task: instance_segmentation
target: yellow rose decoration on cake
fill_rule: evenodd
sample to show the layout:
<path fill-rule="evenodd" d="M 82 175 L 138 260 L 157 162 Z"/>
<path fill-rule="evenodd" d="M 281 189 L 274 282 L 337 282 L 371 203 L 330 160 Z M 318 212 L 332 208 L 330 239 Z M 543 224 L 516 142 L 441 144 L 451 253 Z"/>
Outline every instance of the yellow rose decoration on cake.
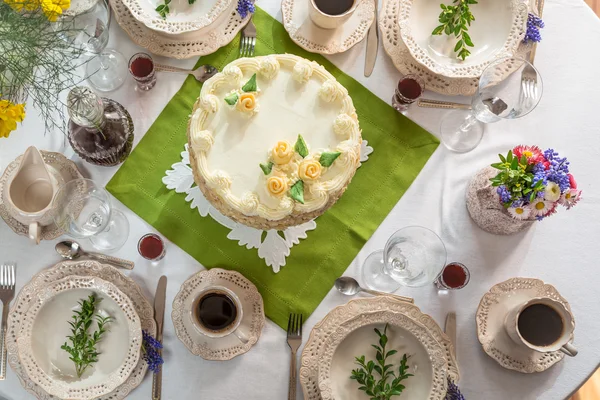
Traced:
<path fill-rule="evenodd" d="M 288 190 L 288 186 L 287 181 L 285 177 L 277 176 L 273 176 L 267 179 L 267 189 L 269 193 L 275 196 L 282 196 Z"/>
<path fill-rule="evenodd" d="M 292 158 L 294 154 L 294 150 L 292 146 L 288 142 L 284 141 L 279 141 L 272 150 L 271 155 L 274 162 L 279 165 L 287 164 Z"/>
<path fill-rule="evenodd" d="M 257 102 L 254 93 L 243 93 L 240 97 L 237 106 L 240 111 L 245 112 L 251 113 L 255 111 L 257 106 Z"/>
<path fill-rule="evenodd" d="M 322 168 L 319 162 L 315 160 L 305 160 L 300 163 L 298 172 L 298 176 L 304 181 L 312 181 L 318 179 L 321 175 Z"/>

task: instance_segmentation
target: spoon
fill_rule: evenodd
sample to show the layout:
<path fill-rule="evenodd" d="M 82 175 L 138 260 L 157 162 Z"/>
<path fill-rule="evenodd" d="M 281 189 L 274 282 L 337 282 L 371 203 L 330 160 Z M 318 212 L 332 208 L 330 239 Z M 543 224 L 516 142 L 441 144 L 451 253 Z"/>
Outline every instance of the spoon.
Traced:
<path fill-rule="evenodd" d="M 172 72 L 189 74 L 195 76 L 196 80 L 202 83 L 207 80 L 218 72 L 217 68 L 208 64 L 199 66 L 196 70 L 189 70 L 172 66 L 155 63 L 154 65 L 157 71 L 164 72 Z"/>
<path fill-rule="evenodd" d="M 380 296 L 390 296 L 406 302 L 414 303 L 414 299 L 408 297 L 396 295 L 388 293 L 373 290 L 362 288 L 359 284 L 353 277 L 343 276 L 335 280 L 335 286 L 337 290 L 343 294 L 351 296 L 356 294 L 362 291 L 373 295 Z"/>
<path fill-rule="evenodd" d="M 78 243 L 74 241 L 66 240 L 56 244 L 55 249 L 58 254 L 65 259 L 74 260 L 84 256 L 94 260 L 106 262 L 115 266 L 118 267 L 130 270 L 134 268 L 134 263 L 130 261 L 98 253 L 83 251 Z"/>

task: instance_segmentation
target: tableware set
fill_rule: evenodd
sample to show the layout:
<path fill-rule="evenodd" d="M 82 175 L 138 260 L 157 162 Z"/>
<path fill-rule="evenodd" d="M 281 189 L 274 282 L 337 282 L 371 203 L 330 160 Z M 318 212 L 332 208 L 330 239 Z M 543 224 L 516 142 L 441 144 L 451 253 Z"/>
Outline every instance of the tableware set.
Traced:
<path fill-rule="evenodd" d="M 156 326 L 151 306 L 136 283 L 113 267 L 90 260 L 61 262 L 36 274 L 19 292 L 8 315 L 8 326 L 6 341 L 9 363 L 25 389 L 39 399 L 61 398 L 86 399 L 90 398 L 107 399 L 123 399 L 140 384 L 148 367 L 141 354 L 142 329 L 152 336 L 156 336 Z M 99 344 L 98 363 L 84 371 L 83 379 L 77 379 L 68 353 L 59 348 L 67 339 L 70 329 L 68 322 L 78 301 L 93 293 L 99 300 L 99 312 L 115 319 Z"/>
<path fill-rule="evenodd" d="M 175 330 L 176 335 L 192 354 L 208 360 L 228 360 L 245 353 L 258 341 L 265 322 L 263 300 L 256 288 L 249 280 L 237 272 L 215 268 L 205 271 L 201 271 L 187 279 L 182 285 L 173 302 L 171 317 Z M 229 308 L 234 308 L 237 316 L 219 329 L 199 318 L 201 304 L 208 294 L 216 292 L 228 298 Z M 217 317 L 222 320 L 222 315 Z"/>
<path fill-rule="evenodd" d="M 26 152 L 8 165 L 0 179 L 0 216 L 15 233 L 29 237 L 34 243 L 38 243 L 42 240 L 53 240 L 65 232 L 65 228 L 55 224 L 53 217 L 55 210 L 51 200 L 60 186 L 70 181 L 83 178 L 76 165 L 62 154 L 53 152 L 39 151 L 34 147 L 30 147 Z"/>

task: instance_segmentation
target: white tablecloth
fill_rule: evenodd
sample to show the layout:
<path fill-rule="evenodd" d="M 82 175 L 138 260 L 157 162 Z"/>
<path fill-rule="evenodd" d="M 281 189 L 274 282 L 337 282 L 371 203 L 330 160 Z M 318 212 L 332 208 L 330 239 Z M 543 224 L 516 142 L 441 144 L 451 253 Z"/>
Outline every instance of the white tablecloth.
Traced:
<path fill-rule="evenodd" d="M 416 224 L 432 228 L 440 234 L 448 249 L 449 259 L 462 262 L 470 268 L 472 278 L 467 288 L 448 295 L 440 295 L 431 287 L 401 290 L 402 294 L 414 297 L 417 305 L 442 325 L 447 311 L 456 311 L 458 315 L 458 356 L 462 379 L 460 385 L 468 400 L 539 399 L 564 399 L 577 389 L 598 366 L 600 359 L 600 271 L 597 263 L 600 235 L 600 189 L 598 185 L 598 155 L 600 148 L 600 104 L 598 76 L 600 61 L 600 22 L 582 0 L 547 0 L 544 13 L 547 28 L 542 31 L 543 41 L 538 50 L 536 62 L 544 81 L 544 95 L 537 109 L 525 118 L 488 125 L 480 146 L 468 154 L 454 154 L 440 146 L 410 188 L 349 267 L 346 273 L 360 278 L 359 267 L 371 251 L 382 248 L 387 238 L 398 228 Z M 536 277 L 554 285 L 569 300 L 576 318 L 575 344 L 579 350 L 578 357 L 566 359 L 544 373 L 527 375 L 503 369 L 483 352 L 476 337 L 475 314 L 481 296 L 494 284 L 514 276 Z M 571 211 L 564 210 L 522 234 L 506 237 L 493 236 L 479 229 L 470 219 L 465 207 L 464 194 L 468 179 L 482 167 L 496 160 L 496 154 L 521 143 L 555 148 L 570 159 L 572 169 L 584 194 L 584 200 Z M 227 362 L 212 362 L 193 356 L 175 336 L 168 305 L 165 318 L 165 356 L 163 399 L 231 399 L 262 400 L 287 398 L 289 354 L 284 331 L 268 320 L 258 344 L 248 353 Z M 154 229 L 120 204 L 131 225 L 129 240 L 116 255 L 137 262 L 130 275 L 140 284 L 148 298 L 152 300 L 158 279 L 163 274 L 168 275 L 167 304 L 171 304 L 183 281 L 203 267 L 198 262 L 174 245 L 168 244 L 166 258 L 157 266 L 152 266 L 137 254 L 136 245 L 141 235 Z M 118 169 L 94 167 L 74 156 L 60 135 L 47 135 L 31 107 L 23 125 L 7 139 L 0 139 L 0 170 L 32 144 L 42 149 L 64 152 L 76 162 L 84 174 L 102 183 L 107 182 Z M 109 96 L 124 104 L 129 110 L 136 125 L 136 144 L 184 80 L 176 74 L 160 74 L 155 88 L 147 94 L 135 93 L 132 79 Z M 59 261 L 53 249 L 55 240 L 34 246 L 24 237 L 17 236 L 0 221 L 0 261 L 18 260 L 18 289 L 38 271 Z M 384 100 L 389 101 L 400 76 L 381 47 L 373 76 L 363 77 L 365 44 L 361 43 L 348 52 L 330 58 L 334 63 Z M 332 290 L 306 322 L 304 329 L 305 341 L 313 326 L 334 307 L 349 300 Z M 414 108 L 407 115 L 436 136 L 444 111 Z M 10 368 L 6 381 L 0 383 L 0 397 L 19 399 L 30 398 Z M 116 24 L 111 27 L 110 43 L 127 57 L 140 50 Z M 128 398 L 148 399 L 151 391 L 151 380 L 149 376 Z M 261 0 L 259 5 L 281 21 L 279 0 Z M 159 60 L 182 66 L 192 66 L 194 61 Z M 444 98 L 428 92 L 427 97 Z"/>

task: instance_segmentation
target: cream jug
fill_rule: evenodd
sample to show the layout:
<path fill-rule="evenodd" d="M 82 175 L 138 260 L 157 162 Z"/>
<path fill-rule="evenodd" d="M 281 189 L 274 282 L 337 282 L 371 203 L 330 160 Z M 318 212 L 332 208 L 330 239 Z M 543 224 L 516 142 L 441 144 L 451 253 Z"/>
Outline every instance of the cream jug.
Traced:
<path fill-rule="evenodd" d="M 6 205 L 11 216 L 21 223 L 29 227 L 29 238 L 38 245 L 41 237 L 41 227 L 53 223 L 52 208 L 52 200 L 58 188 L 58 183 L 49 171 L 39 150 L 33 146 L 28 148 L 22 158 L 19 166 L 14 173 L 8 180 L 5 189 L 4 197 L 6 201 Z"/>

